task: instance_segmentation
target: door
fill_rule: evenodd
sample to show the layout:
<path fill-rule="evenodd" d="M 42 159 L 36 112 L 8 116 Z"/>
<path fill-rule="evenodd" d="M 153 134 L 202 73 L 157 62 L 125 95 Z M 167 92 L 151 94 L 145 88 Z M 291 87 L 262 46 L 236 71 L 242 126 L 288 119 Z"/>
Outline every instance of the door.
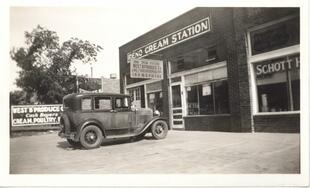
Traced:
<path fill-rule="evenodd" d="M 183 117 L 182 102 L 182 97 L 181 84 L 173 83 L 175 84 L 171 84 L 171 112 L 170 110 L 171 118 L 172 128 L 179 129 L 183 129 L 184 127 Z"/>
<path fill-rule="evenodd" d="M 105 133 L 109 136 L 112 129 L 112 116 L 114 116 L 112 102 L 112 97 L 108 96 L 96 96 L 94 97 L 94 101 L 93 103 L 94 107 L 92 112 L 88 113 L 88 116 L 94 119 L 99 120 L 102 125 L 103 125 L 105 129 Z M 83 110 L 83 106 L 87 106 L 87 102 L 89 101 L 83 99 L 82 102 L 82 108 Z"/>
<path fill-rule="evenodd" d="M 120 135 L 126 135 L 130 133 L 130 129 L 132 125 L 132 117 L 134 112 L 131 111 L 129 105 L 130 98 L 128 97 L 114 97 L 114 108 L 112 111 L 112 128 L 110 136 L 111 135 L 115 136 Z"/>

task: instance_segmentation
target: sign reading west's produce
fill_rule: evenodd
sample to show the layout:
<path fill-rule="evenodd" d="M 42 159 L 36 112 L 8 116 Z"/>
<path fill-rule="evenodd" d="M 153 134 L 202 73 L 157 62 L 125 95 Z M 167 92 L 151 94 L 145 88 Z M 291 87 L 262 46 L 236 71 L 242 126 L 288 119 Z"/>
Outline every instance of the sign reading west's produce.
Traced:
<path fill-rule="evenodd" d="M 159 51 L 177 44 L 185 41 L 189 39 L 200 35 L 210 31 L 210 18 L 208 17 L 194 23 L 179 30 L 169 34 L 163 37 L 148 44 L 137 49 L 132 52 L 127 54 L 127 59 L 129 64 L 131 58 L 141 58 L 148 55 Z"/>
<path fill-rule="evenodd" d="M 58 124 L 60 119 L 60 114 L 63 110 L 63 105 L 61 104 L 57 104 L 53 105 L 21 105 L 11 106 L 11 118 L 12 126 L 22 126 L 39 125 L 43 125 Z"/>
<path fill-rule="evenodd" d="M 130 77 L 133 78 L 139 78 L 158 79 L 163 79 L 163 61 L 158 60 L 144 59 L 131 59 L 130 68 Z"/>

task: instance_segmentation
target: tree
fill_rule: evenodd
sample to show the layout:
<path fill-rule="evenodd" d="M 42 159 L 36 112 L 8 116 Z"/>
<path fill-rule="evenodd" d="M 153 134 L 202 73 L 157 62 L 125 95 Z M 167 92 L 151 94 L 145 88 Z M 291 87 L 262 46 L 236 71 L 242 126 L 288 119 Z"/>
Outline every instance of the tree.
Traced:
<path fill-rule="evenodd" d="M 80 88 L 87 91 L 92 91 L 101 89 L 101 79 L 95 78 L 88 78 L 83 77 L 79 78 L 79 88 Z"/>
<path fill-rule="evenodd" d="M 27 95 L 27 93 L 23 91 L 17 90 L 15 91 L 10 92 L 10 105 L 22 105 L 28 103 L 26 102 L 27 100 L 26 101 Z"/>
<path fill-rule="evenodd" d="M 74 92 L 76 89 L 75 83 L 76 79 L 70 69 L 73 63 L 79 61 L 85 63 L 96 62 L 97 53 L 103 48 L 98 45 L 93 44 L 86 40 L 82 40 L 77 38 L 71 38 L 70 40 L 63 42 L 60 46 L 59 41 L 56 31 L 51 31 L 38 25 L 37 27 L 30 32 L 25 32 L 26 43 L 26 47 L 14 48 L 11 51 L 11 57 L 21 69 L 19 76 L 16 81 L 16 85 L 21 88 L 28 94 L 35 94 L 39 103 L 46 104 L 57 103 L 61 103 L 64 95 Z"/>

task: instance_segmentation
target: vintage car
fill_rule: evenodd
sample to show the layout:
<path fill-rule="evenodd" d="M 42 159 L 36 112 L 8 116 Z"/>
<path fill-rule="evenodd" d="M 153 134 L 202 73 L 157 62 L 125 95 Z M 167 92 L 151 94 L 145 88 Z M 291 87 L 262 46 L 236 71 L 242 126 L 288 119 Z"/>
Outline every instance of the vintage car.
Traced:
<path fill-rule="evenodd" d="M 108 93 L 78 93 L 76 94 L 72 94 L 66 95 L 63 99 L 64 110 L 60 119 L 60 131 L 58 135 L 63 138 L 66 138 L 69 143 L 73 146 L 82 145 L 84 148 L 89 149 L 99 147 L 104 139 L 128 137 L 135 138 L 142 137 L 150 131 L 155 139 L 162 139 L 166 137 L 169 129 L 166 120 L 161 117 L 153 115 L 153 111 L 150 109 L 146 109 L 142 108 L 138 109 L 131 107 L 131 99 L 129 95 Z"/>

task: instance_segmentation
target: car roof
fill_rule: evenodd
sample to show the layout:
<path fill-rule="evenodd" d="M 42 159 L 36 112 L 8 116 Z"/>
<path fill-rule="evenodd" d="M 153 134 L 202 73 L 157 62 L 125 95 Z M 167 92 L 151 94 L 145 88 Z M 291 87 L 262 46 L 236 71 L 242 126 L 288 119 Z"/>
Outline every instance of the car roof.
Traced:
<path fill-rule="evenodd" d="M 91 96 L 110 96 L 125 97 L 130 97 L 130 95 L 117 93 L 71 93 L 73 94 L 69 94 L 64 97 L 64 99 L 72 98 L 76 98 Z"/>

